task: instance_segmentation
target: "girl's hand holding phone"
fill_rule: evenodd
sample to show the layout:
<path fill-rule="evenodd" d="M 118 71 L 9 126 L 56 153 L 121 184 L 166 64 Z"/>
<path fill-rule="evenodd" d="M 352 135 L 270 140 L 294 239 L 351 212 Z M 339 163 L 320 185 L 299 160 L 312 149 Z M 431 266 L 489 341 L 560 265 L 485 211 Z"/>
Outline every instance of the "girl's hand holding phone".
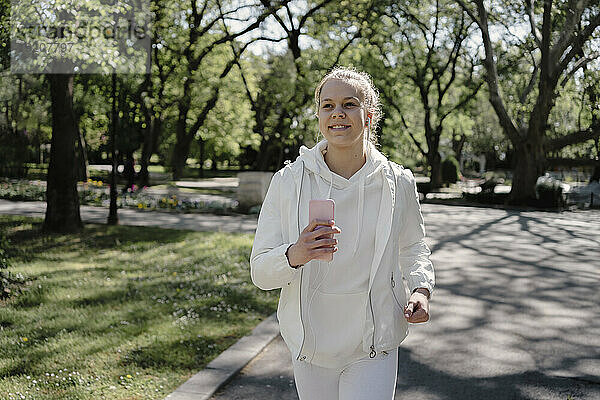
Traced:
<path fill-rule="evenodd" d="M 337 240 L 332 235 L 341 233 L 340 228 L 334 225 L 334 220 L 324 220 L 314 219 L 303 230 L 296 243 L 290 246 L 286 253 L 290 266 L 296 268 L 307 263 L 309 261 L 315 259 L 324 259 L 329 260 L 332 254 L 338 250 L 337 246 Z"/>

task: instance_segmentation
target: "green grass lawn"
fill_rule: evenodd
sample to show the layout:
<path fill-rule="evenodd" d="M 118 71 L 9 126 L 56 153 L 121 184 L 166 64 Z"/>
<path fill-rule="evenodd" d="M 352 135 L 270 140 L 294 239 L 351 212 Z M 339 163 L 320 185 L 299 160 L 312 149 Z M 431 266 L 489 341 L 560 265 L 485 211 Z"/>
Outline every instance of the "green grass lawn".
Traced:
<path fill-rule="evenodd" d="M 262 292 L 250 283 L 248 260 L 251 248 L 252 234 L 207 233 L 139 227 L 88 225 L 79 235 L 45 235 L 38 232 L 42 220 L 22 217 L 0 216 L 0 227 L 13 243 L 11 273 L 22 273 L 27 280 L 23 291 L 0 304 L 0 399 L 162 399 L 276 309 L 277 292 Z"/>

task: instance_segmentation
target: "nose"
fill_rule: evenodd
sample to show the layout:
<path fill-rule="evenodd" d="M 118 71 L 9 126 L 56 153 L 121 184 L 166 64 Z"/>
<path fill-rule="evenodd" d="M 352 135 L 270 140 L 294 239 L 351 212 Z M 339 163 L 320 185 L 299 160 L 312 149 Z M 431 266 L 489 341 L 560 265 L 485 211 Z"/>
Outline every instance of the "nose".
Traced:
<path fill-rule="evenodd" d="M 332 117 L 335 118 L 344 118 L 345 116 L 345 115 L 344 111 L 340 108 L 336 108 L 332 114 Z"/>

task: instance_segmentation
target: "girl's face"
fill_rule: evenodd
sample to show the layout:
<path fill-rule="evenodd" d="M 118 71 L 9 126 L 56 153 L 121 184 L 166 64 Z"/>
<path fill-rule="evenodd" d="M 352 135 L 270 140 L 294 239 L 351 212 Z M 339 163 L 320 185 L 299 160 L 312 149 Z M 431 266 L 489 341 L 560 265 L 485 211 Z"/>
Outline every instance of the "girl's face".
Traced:
<path fill-rule="evenodd" d="M 320 131 L 330 144 L 339 147 L 350 147 L 355 148 L 362 145 L 363 136 L 366 124 L 366 112 L 363 103 L 362 94 L 352 85 L 344 81 L 337 79 L 329 79 L 322 87 L 320 95 L 320 103 L 318 112 L 319 126 Z"/>

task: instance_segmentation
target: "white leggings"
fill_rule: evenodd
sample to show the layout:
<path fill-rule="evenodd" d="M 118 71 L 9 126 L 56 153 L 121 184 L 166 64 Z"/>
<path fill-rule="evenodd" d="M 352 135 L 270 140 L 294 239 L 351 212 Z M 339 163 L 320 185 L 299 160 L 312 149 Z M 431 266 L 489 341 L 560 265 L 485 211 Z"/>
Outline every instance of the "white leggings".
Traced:
<path fill-rule="evenodd" d="M 300 400 L 393 400 L 395 391 L 398 361 L 398 353 L 395 349 L 386 354 L 382 352 L 372 359 L 367 357 L 339 368 L 325 368 L 296 360 L 292 360 L 296 386 Z"/>

